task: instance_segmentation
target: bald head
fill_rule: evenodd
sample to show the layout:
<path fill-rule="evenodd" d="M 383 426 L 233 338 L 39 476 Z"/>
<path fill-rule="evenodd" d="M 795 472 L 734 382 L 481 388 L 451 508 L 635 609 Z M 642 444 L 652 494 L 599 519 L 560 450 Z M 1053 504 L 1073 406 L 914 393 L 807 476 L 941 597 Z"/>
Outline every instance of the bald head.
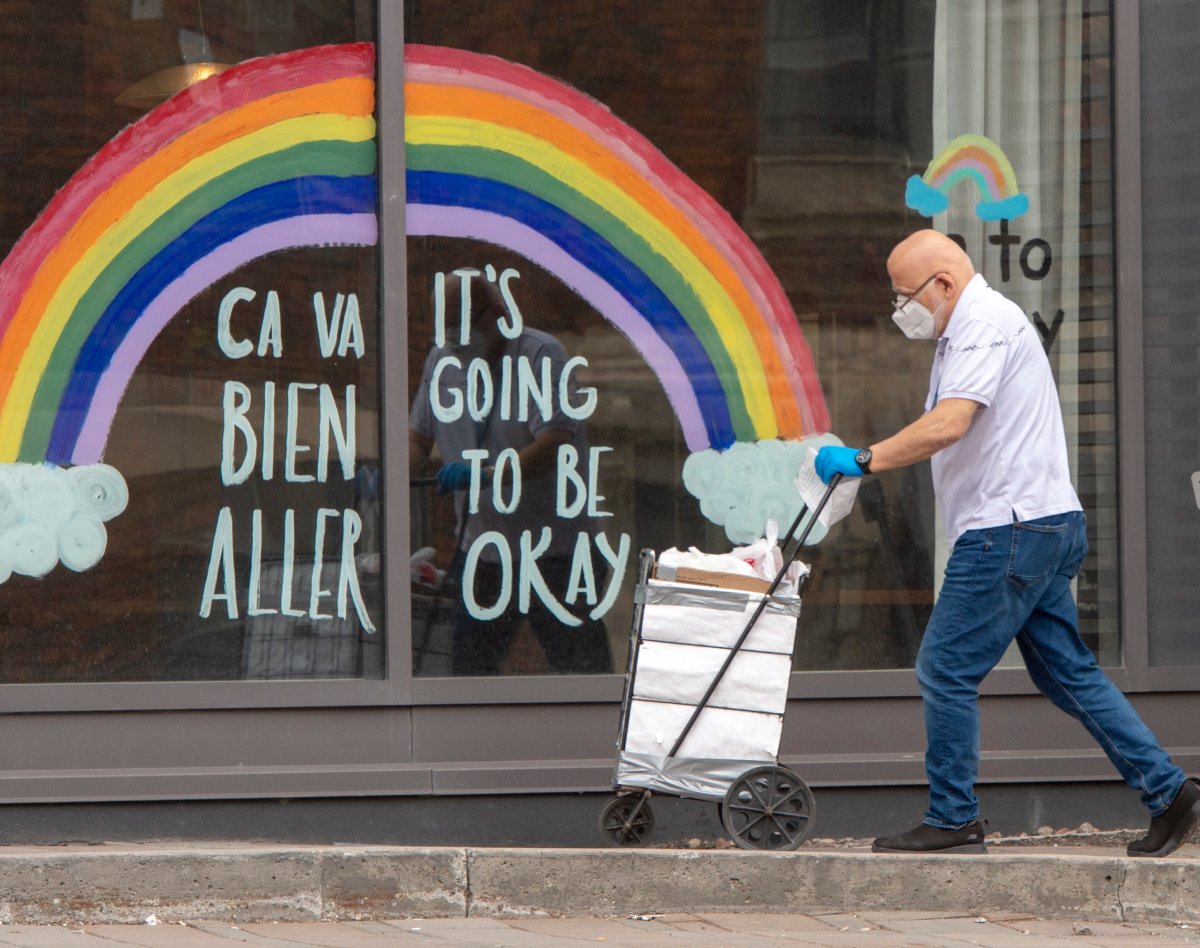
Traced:
<path fill-rule="evenodd" d="M 469 328 L 470 345 L 491 362 L 497 359 L 503 351 L 505 341 L 497 322 L 506 316 L 507 310 L 501 293 L 496 284 L 486 279 L 476 270 L 462 269 L 447 275 L 443 289 L 448 344 L 453 348 L 458 344 L 464 315 L 462 311 L 464 292 L 469 296 L 469 309 L 464 321 Z"/>
<path fill-rule="evenodd" d="M 914 281 L 911 290 L 935 273 L 944 272 L 951 274 L 965 282 L 969 281 L 975 272 L 972 262 L 963 249 L 954 241 L 939 232 L 929 229 L 916 232 L 903 240 L 893 249 L 887 264 L 889 275 L 898 289 L 901 285 L 900 280 Z"/>
<path fill-rule="evenodd" d="M 887 261 L 887 269 L 894 291 L 902 297 L 919 293 L 923 303 L 931 310 L 944 300 L 936 327 L 938 336 L 942 333 L 964 288 L 976 273 L 968 254 L 954 241 L 937 231 L 926 229 L 911 234 L 894 248 Z"/>
<path fill-rule="evenodd" d="M 462 270 L 447 276 L 444 288 L 445 305 L 447 312 L 457 314 L 461 309 L 464 282 L 457 274 L 461 272 L 475 274 L 469 282 L 470 312 L 472 323 L 482 323 L 490 316 L 493 322 L 497 316 L 503 316 L 506 312 L 503 298 L 496 284 L 483 278 L 478 271 Z"/>

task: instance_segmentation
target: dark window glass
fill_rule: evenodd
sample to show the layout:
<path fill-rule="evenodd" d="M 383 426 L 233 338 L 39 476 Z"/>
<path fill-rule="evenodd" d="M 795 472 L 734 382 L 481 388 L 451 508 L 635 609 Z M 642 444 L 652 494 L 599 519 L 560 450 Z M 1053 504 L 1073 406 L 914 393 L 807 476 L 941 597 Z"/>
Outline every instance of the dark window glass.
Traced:
<path fill-rule="evenodd" d="M 378 496 L 379 418 L 373 48 L 373 14 L 354 0 L 245 3 L 228 0 L 74 0 L 52 4 L 14 0 L 0 23 L 0 152 L 7 192 L 0 211 L 5 297 L 0 333 L 4 445 L 0 461 L 0 674 L 7 683 L 378 677 L 382 674 Z"/>
<path fill-rule="evenodd" d="M 1199 207 L 1194 185 L 1196 130 L 1189 105 L 1200 88 L 1200 68 L 1192 55 L 1200 30 L 1196 8 L 1186 3 L 1154 0 L 1141 6 L 1143 262 L 1144 286 L 1146 497 L 1150 660 L 1153 665 L 1188 666 L 1200 664 L 1200 646 L 1195 635 L 1200 507 L 1200 437 L 1196 434 L 1200 402 L 1200 320 L 1197 315 L 1200 286 L 1193 245 Z"/>

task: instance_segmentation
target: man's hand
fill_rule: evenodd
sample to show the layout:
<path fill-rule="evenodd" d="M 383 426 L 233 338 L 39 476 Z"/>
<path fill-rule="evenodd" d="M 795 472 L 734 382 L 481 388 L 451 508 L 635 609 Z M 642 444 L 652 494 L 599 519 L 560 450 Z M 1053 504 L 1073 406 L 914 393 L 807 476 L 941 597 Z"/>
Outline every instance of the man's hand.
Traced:
<path fill-rule="evenodd" d="M 467 464 L 459 462 L 443 465 L 436 475 L 439 495 L 447 494 L 457 490 L 463 490 L 469 485 L 470 469 Z"/>
<path fill-rule="evenodd" d="M 862 477 L 863 471 L 855 459 L 859 449 L 850 447 L 838 446 L 825 446 L 819 450 L 815 463 L 815 469 L 822 482 L 828 485 L 835 475 L 839 474 L 849 477 Z"/>

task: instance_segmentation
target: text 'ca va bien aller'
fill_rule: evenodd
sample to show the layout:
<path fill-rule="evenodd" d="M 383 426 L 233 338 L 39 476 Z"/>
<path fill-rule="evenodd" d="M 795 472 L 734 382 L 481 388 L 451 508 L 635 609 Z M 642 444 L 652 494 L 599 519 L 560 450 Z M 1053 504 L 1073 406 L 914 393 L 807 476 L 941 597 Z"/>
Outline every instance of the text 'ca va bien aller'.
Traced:
<path fill-rule="evenodd" d="M 278 615 L 315 620 L 349 619 L 351 608 L 365 631 L 375 631 L 362 594 L 355 553 L 364 525 L 357 509 L 319 507 L 305 514 L 312 544 L 303 543 L 304 558 L 297 561 L 297 509 L 290 507 L 282 512 L 282 522 L 266 533 L 261 508 L 250 511 L 250 562 L 246 576 L 236 575 L 236 538 L 245 534 L 244 523 L 236 530 L 232 507 L 224 506 L 218 513 L 198 614 L 207 619 L 217 602 L 223 602 L 227 618 L 239 618 L 239 601 L 244 602 L 247 616 Z M 229 380 L 223 385 L 220 481 L 227 487 L 246 483 L 256 473 L 263 482 L 278 478 L 292 484 L 352 481 L 356 474 L 357 386 L 348 383 L 337 392 L 330 384 L 298 381 L 279 386 L 269 379 L 255 389 L 240 381 Z M 252 289 L 238 286 L 224 295 L 218 311 L 216 336 L 219 348 L 230 360 L 283 357 L 283 322 L 278 293 L 268 292 L 261 310 L 257 343 L 236 334 L 233 327 L 235 309 L 254 303 L 258 294 Z M 323 359 L 364 357 L 365 338 L 356 294 L 337 293 L 329 304 L 320 291 L 312 299 L 318 346 Z M 282 535 L 281 551 L 264 561 L 264 537 Z M 315 418 L 315 443 L 304 440 L 303 429 L 312 431 Z M 282 432 L 277 424 L 277 406 L 285 407 Z M 277 453 L 282 439 L 282 470 L 277 469 Z"/>

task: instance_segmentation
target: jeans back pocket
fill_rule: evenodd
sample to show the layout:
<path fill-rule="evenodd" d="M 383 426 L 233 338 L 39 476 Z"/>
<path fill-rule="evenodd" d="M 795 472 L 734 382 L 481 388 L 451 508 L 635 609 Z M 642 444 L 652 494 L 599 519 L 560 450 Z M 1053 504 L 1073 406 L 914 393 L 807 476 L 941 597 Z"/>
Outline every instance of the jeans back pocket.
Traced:
<path fill-rule="evenodd" d="M 1013 523 L 1012 544 L 1006 578 L 1018 587 L 1024 589 L 1040 581 L 1056 571 L 1061 562 L 1068 535 L 1068 524 L 1064 522 L 1054 523 Z"/>

